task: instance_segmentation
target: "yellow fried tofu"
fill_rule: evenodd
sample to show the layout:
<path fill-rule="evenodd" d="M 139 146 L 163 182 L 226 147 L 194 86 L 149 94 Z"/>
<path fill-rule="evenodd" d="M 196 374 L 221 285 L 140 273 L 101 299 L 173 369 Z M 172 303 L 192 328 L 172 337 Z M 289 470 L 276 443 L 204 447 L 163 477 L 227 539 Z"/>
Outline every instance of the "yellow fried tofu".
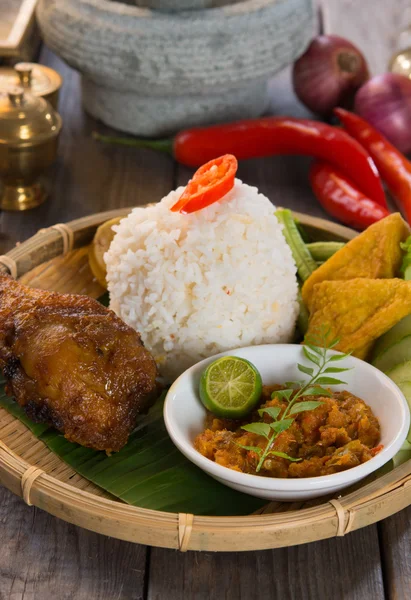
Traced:
<path fill-rule="evenodd" d="M 311 312 L 306 336 L 307 340 L 317 337 L 323 328 L 330 329 L 330 338 L 340 338 L 336 349 L 345 352 L 353 352 L 354 356 L 364 359 L 370 350 L 374 341 L 392 327 L 404 317 L 411 313 L 411 281 L 406 281 L 399 279 L 371 279 L 358 278 L 347 281 L 324 281 L 315 285 L 312 292 Z"/>
<path fill-rule="evenodd" d="M 350 241 L 341 249 L 316 270 L 307 280 L 302 289 L 302 297 L 307 308 L 311 311 L 313 289 L 316 284 L 328 280 L 348 280 L 361 277 L 373 279 L 387 279 L 395 277 L 398 273 L 402 259 L 402 252 L 400 248 L 400 242 L 404 241 L 410 233 L 409 227 L 399 213 L 394 213 L 369 227 L 362 233 Z"/>

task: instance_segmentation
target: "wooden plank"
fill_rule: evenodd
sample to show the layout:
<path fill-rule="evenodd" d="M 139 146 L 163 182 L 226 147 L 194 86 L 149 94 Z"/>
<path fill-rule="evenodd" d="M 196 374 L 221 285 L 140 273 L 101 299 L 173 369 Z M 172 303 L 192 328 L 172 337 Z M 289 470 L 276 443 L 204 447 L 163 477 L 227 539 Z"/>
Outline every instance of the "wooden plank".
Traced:
<path fill-rule="evenodd" d="M 144 546 L 124 542 L 92 533 L 55 518 L 40 510 L 26 506 L 24 502 L 4 488 L 0 488 L 0 522 L 2 526 L 0 560 L 0 598 L 14 600 L 50 600 L 59 599 L 88 600 L 93 599 L 140 600 L 144 597 L 146 550 Z"/>
<path fill-rule="evenodd" d="M 321 207 L 311 190 L 308 180 L 308 174 L 311 158 L 288 156 L 277 156 L 258 160 L 245 161 L 240 167 L 238 175 L 247 184 L 258 187 L 261 193 L 265 194 L 275 206 L 288 208 L 314 216 L 331 220 L 329 215 Z"/>
<path fill-rule="evenodd" d="M 346 537 L 288 549 L 255 553 L 214 555 L 197 553 L 182 555 L 172 551 L 158 549 L 152 550 L 148 594 L 150 599 L 255 598 L 325 598 L 384 598 L 376 527 L 369 527 Z M 96 124 L 80 110 L 78 99 L 78 77 L 49 55 L 44 55 L 50 65 L 58 65 L 66 79 L 66 87 L 63 92 L 61 110 L 66 127 L 60 147 L 60 158 L 54 170 L 52 199 L 42 207 L 22 215 L 0 215 L 0 228 L 11 245 L 43 226 L 99 210 L 156 200 L 170 188 L 173 167 L 168 158 L 133 149 L 100 147 L 90 140 L 89 134 Z M 13 556 L 21 552 L 25 560 L 9 558 L 0 560 L 0 596 L 11 597 L 11 588 L 2 588 L 5 572 L 7 581 L 23 579 L 22 573 L 31 570 L 27 591 L 32 591 L 31 598 L 55 598 L 55 590 L 59 590 L 59 597 L 88 598 L 120 597 L 133 598 L 142 594 L 141 582 L 132 591 L 126 570 L 130 570 L 131 563 L 122 564 L 127 558 L 119 542 L 112 555 L 108 551 L 113 542 L 104 538 L 76 529 L 36 510 L 32 529 L 23 527 L 30 519 L 22 513 L 29 510 L 11 495 L 12 504 L 6 504 L 5 498 L 8 492 L 2 491 L 0 502 L 7 507 L 0 514 L 10 530 L 10 538 L 21 545 L 5 546 Z M 291 158 L 243 162 L 239 174 L 244 181 L 258 186 L 276 203 L 313 214 L 324 216 L 308 189 L 306 178 L 308 161 Z M 299 114 L 276 83 L 274 87 L 275 95 L 272 110 L 277 113 Z M 106 568 L 89 565 L 85 574 L 82 564 L 95 549 L 96 563 L 106 563 Z M 141 553 L 133 555 L 134 567 L 142 573 L 144 561 Z M 47 578 L 48 572 L 62 571 L 51 585 Z M 25 544 L 32 544 L 30 557 L 20 549 Z M 22 586 L 12 598 L 24 597 L 24 581 Z M 189 172 L 180 170 L 179 181 L 186 181 Z M 110 576 L 118 582 L 117 591 L 110 587 Z M 43 587 L 32 587 L 30 582 L 44 580 Z M 60 588 L 70 578 L 72 587 Z M 47 550 L 51 545 L 57 558 Z M 121 589 L 122 577 L 128 578 Z M 283 80 L 290 81 L 286 72 Z M 62 566 L 63 559 L 70 564 Z"/>
<path fill-rule="evenodd" d="M 384 598 L 383 580 L 378 558 L 379 554 L 376 527 L 369 527 L 346 537 L 283 549 L 260 552 L 214 554 L 188 553 L 183 555 L 173 551 L 153 548 L 151 554 L 148 589 L 148 600 L 205 600 L 214 599 L 235 600 L 262 600 L 268 598 L 275 600 L 327 600 L 331 598 L 358 600 L 370 599 L 379 600 Z"/>
<path fill-rule="evenodd" d="M 411 518 L 411 507 L 408 508 L 381 522 L 379 526 L 380 534 L 380 541 L 387 597 L 391 600 L 402 600 L 411 597 L 411 557 L 410 553 L 411 541 L 411 530 L 410 526 Z"/>
<path fill-rule="evenodd" d="M 325 33 L 332 33 L 348 39 L 359 47 L 366 57 L 369 64 L 372 76 L 386 71 L 392 54 L 399 49 L 402 38 L 401 34 L 411 23 L 411 9 L 409 0 L 397 0 L 393 1 L 381 0 L 320 0 L 323 14 L 323 29 Z"/>
<path fill-rule="evenodd" d="M 91 136 L 93 129 L 108 133 L 112 131 L 84 113 L 81 104 L 79 75 L 45 48 L 41 55 L 41 62 L 57 70 L 65 78 L 60 96 L 59 111 L 63 119 L 63 130 L 60 138 L 57 161 L 50 171 L 51 194 L 48 200 L 38 208 L 23 213 L 5 212 L 0 213 L 0 251 L 4 252 L 36 232 L 38 229 L 93 213 L 119 207 L 132 206 L 158 201 L 170 188 L 173 176 L 174 164 L 171 158 L 150 151 L 132 148 L 108 146 L 94 141 Z"/>

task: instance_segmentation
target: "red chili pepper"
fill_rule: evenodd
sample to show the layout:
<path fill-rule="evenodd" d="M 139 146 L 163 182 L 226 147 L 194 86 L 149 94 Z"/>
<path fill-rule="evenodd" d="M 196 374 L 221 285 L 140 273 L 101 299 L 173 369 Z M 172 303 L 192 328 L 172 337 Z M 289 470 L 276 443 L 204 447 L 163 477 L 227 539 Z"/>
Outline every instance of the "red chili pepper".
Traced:
<path fill-rule="evenodd" d="M 235 155 L 238 160 L 269 155 L 286 154 L 299 154 L 312 156 L 332 163 L 341 169 L 370 197 L 381 205 L 386 206 L 385 196 L 377 170 L 371 158 L 360 145 L 342 130 L 317 121 L 284 117 L 267 117 L 259 119 L 243 121 L 204 128 L 196 128 L 179 133 L 175 138 L 173 146 L 175 158 L 180 162 L 189 166 L 197 166 L 221 153 L 230 153 Z"/>
<path fill-rule="evenodd" d="M 253 120 L 246 120 L 208 127 L 185 130 L 177 134 L 174 140 L 159 140 L 153 141 L 124 138 L 109 138 L 94 133 L 94 137 L 103 141 L 131 146 L 146 147 L 171 153 L 177 161 L 188 166 L 197 167 L 223 154 L 231 154 L 241 159 L 283 154 L 309 155 L 330 162 L 343 171 L 367 195 L 382 206 L 386 206 L 385 196 L 377 170 L 371 158 L 364 148 L 343 130 L 317 121 L 284 117 L 267 117 Z"/>
<path fill-rule="evenodd" d="M 327 163 L 318 161 L 314 162 L 310 170 L 310 183 L 315 194 L 320 203 L 328 213 L 346 225 L 359 230 L 365 229 L 370 225 L 389 215 L 389 211 L 364 195 L 355 186 L 344 174 L 335 169 L 335 167 Z"/>
<path fill-rule="evenodd" d="M 408 221 L 411 225 L 411 162 L 399 151 L 381 134 L 373 127 L 360 117 L 339 107 L 335 112 L 338 117 L 351 136 L 360 142 L 374 160 L 382 178 L 386 183 L 389 190 L 405 214 Z"/>
<path fill-rule="evenodd" d="M 200 210 L 219 200 L 229 192 L 234 186 L 235 175 L 238 167 L 237 159 L 229 153 L 208 162 L 199 168 L 189 182 L 176 204 L 172 206 L 171 211 L 187 214 Z"/>

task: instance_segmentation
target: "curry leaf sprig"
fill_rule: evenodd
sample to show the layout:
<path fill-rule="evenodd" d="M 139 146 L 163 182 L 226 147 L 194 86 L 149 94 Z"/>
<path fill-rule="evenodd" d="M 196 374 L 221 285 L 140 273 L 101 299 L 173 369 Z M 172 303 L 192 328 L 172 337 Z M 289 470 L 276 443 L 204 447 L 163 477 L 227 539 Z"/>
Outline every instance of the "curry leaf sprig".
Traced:
<path fill-rule="evenodd" d="M 287 454 L 272 449 L 273 443 L 280 434 L 291 426 L 296 415 L 306 411 L 314 410 L 324 402 L 312 400 L 303 400 L 309 396 L 328 397 L 332 395 L 329 389 L 322 387 L 347 383 L 329 375 L 347 371 L 349 368 L 335 366 L 336 363 L 346 358 L 349 354 L 331 354 L 327 351 L 338 345 L 339 339 L 329 340 L 329 332 L 322 331 L 320 337 L 307 343 L 302 347 L 305 357 L 316 366 L 310 367 L 301 364 L 297 365 L 300 372 L 309 376 L 309 381 L 291 382 L 286 382 L 287 388 L 273 392 L 272 398 L 276 397 L 286 402 L 287 406 L 280 417 L 281 408 L 276 406 L 263 408 L 258 411 L 261 418 L 265 413 L 274 420 L 270 423 L 257 422 L 242 426 L 244 430 L 264 437 L 267 441 L 265 449 L 255 446 L 240 446 L 248 451 L 255 452 L 259 458 L 256 473 L 260 471 L 267 457 L 276 456 L 295 462 L 302 460 L 292 457 Z"/>

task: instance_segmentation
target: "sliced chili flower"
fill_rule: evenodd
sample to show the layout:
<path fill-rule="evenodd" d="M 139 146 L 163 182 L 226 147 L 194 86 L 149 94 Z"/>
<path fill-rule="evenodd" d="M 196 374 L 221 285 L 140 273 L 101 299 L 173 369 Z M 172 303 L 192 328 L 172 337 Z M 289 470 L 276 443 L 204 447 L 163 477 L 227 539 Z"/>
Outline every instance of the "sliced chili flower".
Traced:
<path fill-rule="evenodd" d="M 183 193 L 177 202 L 171 208 L 171 212 L 180 212 L 184 214 L 193 213 L 206 207 L 223 198 L 233 187 L 238 166 L 237 160 L 234 155 L 227 154 L 218 158 L 211 160 L 199 168 L 187 185 Z"/>

